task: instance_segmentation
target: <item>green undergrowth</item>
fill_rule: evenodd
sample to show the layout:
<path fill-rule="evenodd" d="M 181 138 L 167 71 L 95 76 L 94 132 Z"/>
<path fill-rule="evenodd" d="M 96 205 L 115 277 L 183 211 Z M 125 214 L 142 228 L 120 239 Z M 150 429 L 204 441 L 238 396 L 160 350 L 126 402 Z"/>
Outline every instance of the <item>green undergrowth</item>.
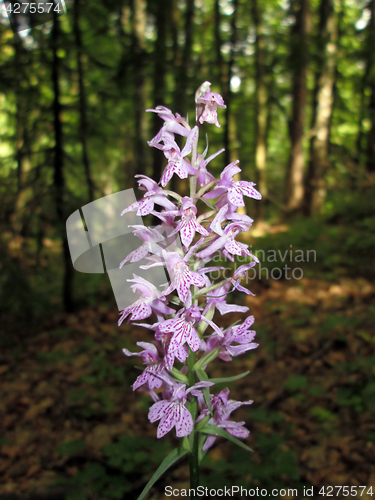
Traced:
<path fill-rule="evenodd" d="M 57 482 L 67 490 L 66 500 L 107 500 L 127 498 L 132 499 L 137 497 L 137 491 L 143 488 L 145 479 L 152 474 L 157 467 L 173 448 L 168 440 L 158 441 L 154 439 L 140 436 L 124 435 L 113 442 L 103 447 L 100 460 L 88 460 L 72 478 L 61 479 Z M 80 457 L 84 456 L 85 450 L 85 443 L 79 440 L 61 444 L 56 451 L 71 464 L 79 463 Z"/>
<path fill-rule="evenodd" d="M 225 453 L 225 458 L 215 459 L 213 453 L 208 452 L 203 463 L 203 469 L 202 484 L 210 488 L 224 488 L 233 484 L 247 489 L 256 488 L 269 488 L 302 487 L 301 474 L 299 468 L 296 450 L 287 445 L 286 441 L 290 436 L 291 426 L 285 422 L 285 418 L 279 412 L 260 408 L 249 411 L 249 419 L 253 422 L 259 422 L 270 428 L 274 428 L 273 433 L 263 432 L 257 432 L 254 436 L 254 448 L 256 456 L 233 446 L 228 446 L 229 451 Z"/>
<path fill-rule="evenodd" d="M 342 193 L 332 196 L 326 203 L 324 212 L 321 216 L 313 218 L 298 217 L 286 222 L 284 231 L 256 238 L 252 247 L 261 262 L 255 269 L 261 268 L 262 279 L 265 279 L 272 269 L 277 268 L 281 270 L 282 279 L 289 279 L 294 268 L 302 268 L 304 276 L 332 281 L 342 276 L 346 276 L 354 278 L 363 277 L 373 281 L 375 277 L 375 270 L 373 264 L 373 250 L 375 246 L 375 194 L 371 192 L 359 193 Z M 280 273 L 275 270 L 274 275 L 276 280 Z M 288 276 L 285 266 L 290 268 Z M 299 274 L 296 270 L 295 275 L 298 279 Z"/>

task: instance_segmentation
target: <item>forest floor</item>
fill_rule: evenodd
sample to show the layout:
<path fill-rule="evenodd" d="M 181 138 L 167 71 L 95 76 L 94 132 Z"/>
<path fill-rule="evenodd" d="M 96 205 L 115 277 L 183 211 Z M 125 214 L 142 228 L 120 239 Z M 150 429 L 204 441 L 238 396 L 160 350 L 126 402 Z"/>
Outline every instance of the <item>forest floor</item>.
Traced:
<path fill-rule="evenodd" d="M 248 296 L 245 301 L 254 317 L 259 348 L 236 359 L 234 363 L 217 362 L 209 375 L 215 377 L 251 370 L 250 375 L 230 385 L 232 399 L 254 400 L 253 405 L 238 409 L 233 415 L 234 420 L 244 420 L 251 433 L 246 442 L 255 452 L 250 454 L 222 440 L 209 452 L 202 471 L 202 484 L 212 487 L 242 485 L 248 488 L 261 487 L 298 488 L 300 498 L 304 486 L 314 486 L 314 498 L 322 498 L 321 488 L 331 486 L 367 486 L 358 490 L 361 499 L 370 499 L 375 491 L 375 340 L 373 324 L 375 319 L 375 287 L 365 278 L 340 278 L 330 282 L 316 278 L 305 277 L 300 280 L 268 281 L 266 285 L 254 284 L 255 297 Z M 121 351 L 125 347 L 135 352 L 136 341 L 152 339 L 147 331 L 127 325 L 117 328 L 118 311 L 102 307 L 81 310 L 76 314 L 57 314 L 32 334 L 21 334 L 3 341 L 0 362 L 1 383 L 0 392 L 1 435 L 0 450 L 1 499 L 88 499 L 135 498 L 175 442 L 174 431 L 160 441 L 156 441 L 156 426 L 147 420 L 148 395 L 132 392 L 130 385 L 139 373 L 134 367 L 138 359 L 126 358 Z M 149 498 L 164 499 L 164 486 L 188 487 L 188 471 L 185 464 L 168 473 L 151 491 Z M 237 317 L 223 316 L 224 323 L 228 325 Z"/>

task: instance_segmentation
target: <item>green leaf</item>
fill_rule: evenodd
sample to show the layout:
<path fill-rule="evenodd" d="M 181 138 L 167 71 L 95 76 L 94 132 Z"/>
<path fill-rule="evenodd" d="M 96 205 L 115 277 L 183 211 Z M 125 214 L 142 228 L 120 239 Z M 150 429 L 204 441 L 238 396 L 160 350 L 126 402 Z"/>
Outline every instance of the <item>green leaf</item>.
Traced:
<path fill-rule="evenodd" d="M 217 378 L 213 378 L 209 379 L 210 382 L 217 383 L 224 383 L 233 382 L 238 380 L 246 376 L 251 372 L 249 370 L 238 375 L 230 377 Z"/>
<path fill-rule="evenodd" d="M 201 202 L 202 200 L 211 210 L 215 210 L 215 206 L 208 200 L 204 198 L 201 198 Z"/>
<path fill-rule="evenodd" d="M 193 367 L 193 370 L 197 372 L 202 370 L 203 367 L 215 359 L 218 355 L 220 351 L 221 347 L 222 346 L 218 346 L 211 351 L 205 354 L 197 361 Z"/>
<path fill-rule="evenodd" d="M 207 191 L 213 187 L 214 185 L 218 183 L 218 180 L 216 179 L 207 184 L 201 188 L 195 196 L 194 198 L 196 199 L 200 199 L 203 195 Z"/>
<path fill-rule="evenodd" d="M 202 390 L 206 404 L 209 410 L 210 414 L 212 414 L 212 410 L 211 403 L 209 387 L 204 387 Z M 198 377 L 200 381 L 208 381 L 208 377 L 205 371 L 197 368 L 196 372 Z"/>
<path fill-rule="evenodd" d="M 175 305 L 180 305 L 181 303 L 180 299 L 176 296 L 173 296 L 173 297 L 169 299 L 169 303 L 170 302 Z"/>
<path fill-rule="evenodd" d="M 188 377 L 180 372 L 179 370 L 174 367 L 173 366 L 171 373 L 172 377 L 183 383 L 188 384 Z"/>
<path fill-rule="evenodd" d="M 198 453 L 198 457 L 199 465 L 207 453 L 208 450 L 203 451 L 202 449 L 204 442 L 206 438 L 206 435 L 203 434 L 199 435 Z"/>
<path fill-rule="evenodd" d="M 229 440 L 235 444 L 248 451 L 252 452 L 253 450 L 246 445 L 238 439 L 233 436 L 227 432 L 227 431 L 216 426 L 211 424 L 207 424 L 203 427 L 204 428 L 199 430 L 200 433 L 219 436 L 223 437 Z"/>
<path fill-rule="evenodd" d="M 157 480 L 163 475 L 165 471 L 181 458 L 189 452 L 183 449 L 176 448 L 165 458 L 151 478 L 146 485 L 142 492 L 138 498 L 138 500 L 142 500 Z"/>
<path fill-rule="evenodd" d="M 211 416 L 209 415 L 202 420 L 196 424 L 196 430 L 198 431 L 202 429 L 207 423 L 210 420 Z"/>
<path fill-rule="evenodd" d="M 174 192 L 169 190 L 165 190 L 164 192 L 169 195 L 173 197 L 179 201 L 183 200 L 182 199 L 181 195 L 178 194 Z"/>
<path fill-rule="evenodd" d="M 181 446 L 184 451 L 190 452 L 190 446 L 189 439 L 186 435 L 182 440 L 181 442 Z"/>

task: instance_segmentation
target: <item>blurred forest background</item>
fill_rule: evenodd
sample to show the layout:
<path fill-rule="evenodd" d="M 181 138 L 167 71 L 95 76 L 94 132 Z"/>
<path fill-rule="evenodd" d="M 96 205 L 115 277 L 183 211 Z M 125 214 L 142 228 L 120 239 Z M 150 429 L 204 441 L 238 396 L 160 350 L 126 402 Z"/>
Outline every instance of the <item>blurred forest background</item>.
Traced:
<path fill-rule="evenodd" d="M 1 373 L 4 378 L 0 410 L 4 417 L 0 447 L 0 472 L 5 478 L 1 493 L 9 499 L 64 478 L 69 500 L 126 498 L 139 489 L 165 453 L 169 444 L 163 441 L 155 452 L 155 429 L 146 422 L 147 400 L 129 393 L 135 371 L 122 358 L 121 347 L 132 349 L 140 334 L 124 326 L 125 337 L 118 338 L 116 306 L 107 277 L 73 272 L 64 225 L 69 215 L 91 201 L 134 185 L 134 175 L 141 173 L 159 180 L 165 162 L 162 154 L 146 145 L 162 125 L 159 117 L 144 110 L 161 104 L 194 120 L 194 91 L 205 80 L 212 82 L 212 90 L 223 95 L 227 108 L 218 115 L 222 128 L 210 127 L 210 153 L 224 146 L 226 151 L 211 163 L 216 176 L 231 161 L 239 158 L 243 179 L 255 181 L 264 201 L 246 207 L 256 223 L 246 240 L 255 249 L 280 251 L 278 263 L 261 262 L 263 267 L 284 266 L 283 253 L 290 248 L 316 251 L 316 261 L 289 265 L 303 268 L 303 280 L 260 279 L 248 286 L 258 295 L 248 300 L 251 312 L 255 311 L 261 348 L 237 366 L 252 369 L 251 381 L 233 386 L 234 397 L 255 399 L 258 407 L 244 410 L 243 419 L 252 423 L 254 457 L 244 457 L 239 451 L 215 448 L 207 468 L 207 481 L 251 485 L 352 484 L 375 485 L 375 373 L 374 300 L 375 194 L 375 0 L 89 0 L 68 1 L 68 13 L 25 31 L 12 33 L 3 2 L 0 20 L 0 269 Z M 153 449 L 155 464 L 149 464 L 149 449 Z M 181 471 L 174 478 L 176 482 L 185 480 Z"/>

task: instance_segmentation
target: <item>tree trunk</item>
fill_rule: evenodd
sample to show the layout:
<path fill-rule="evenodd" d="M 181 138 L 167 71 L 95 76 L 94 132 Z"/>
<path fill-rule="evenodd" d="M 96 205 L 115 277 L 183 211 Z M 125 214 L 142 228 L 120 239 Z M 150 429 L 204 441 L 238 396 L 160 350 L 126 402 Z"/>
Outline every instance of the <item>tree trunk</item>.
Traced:
<path fill-rule="evenodd" d="M 344 52 L 342 44 L 342 38 L 346 32 L 346 28 L 344 23 L 346 7 L 345 4 L 345 0 L 333 0 L 335 10 L 337 19 L 337 28 L 336 51 L 336 59 L 342 56 L 343 52 Z M 332 132 L 333 118 L 336 108 L 340 106 L 340 99 L 338 87 L 338 82 L 341 77 L 337 62 L 335 66 L 334 82 L 332 92 L 333 96 L 332 109 L 329 125 L 328 140 L 328 155 L 332 154 L 331 153 L 332 145 L 331 138 Z"/>
<path fill-rule="evenodd" d="M 165 104 L 165 91 L 166 93 L 165 77 L 167 69 L 167 54 L 166 39 L 168 26 L 168 22 L 171 17 L 172 2 L 164 0 L 155 0 L 155 23 L 157 34 L 154 49 L 154 67 L 153 90 L 153 102 L 154 106 Z M 153 148 L 153 177 L 158 183 L 161 177 L 163 167 L 166 161 L 160 150 Z M 152 122 L 153 136 L 155 136 L 161 127 L 161 119 L 156 113 L 152 113 Z"/>
<path fill-rule="evenodd" d="M 146 16 L 146 0 L 133 0 L 133 16 L 132 39 L 132 50 L 133 64 L 132 64 L 134 80 L 133 94 L 134 108 L 134 132 L 133 140 L 134 148 L 134 158 L 135 164 L 134 166 L 133 179 L 135 174 L 145 174 L 146 170 L 146 164 L 147 124 L 145 111 L 146 107 L 145 68 L 145 38 Z M 137 186 L 136 179 L 133 186 Z"/>
<path fill-rule="evenodd" d="M 188 111 L 188 100 L 193 93 L 191 87 L 192 61 L 192 53 L 194 29 L 195 0 L 187 0 L 186 3 L 184 28 L 185 42 L 182 52 L 177 50 L 176 56 L 178 61 L 176 68 L 175 78 L 174 109 L 185 119 Z M 171 180 L 171 189 L 178 192 L 182 195 L 187 195 L 187 185 L 185 181 L 181 181 L 175 174 Z M 190 125 L 193 126 L 195 122 L 195 112 L 189 116 Z M 176 136 L 176 141 L 180 148 L 184 142 L 180 136 Z"/>
<path fill-rule="evenodd" d="M 265 49 L 265 41 L 262 33 L 261 16 L 259 9 L 258 0 L 252 0 L 252 14 L 255 27 L 256 40 L 255 41 L 255 137 L 255 157 L 256 179 L 257 187 L 265 200 L 267 193 L 266 170 L 266 163 L 267 149 L 266 144 L 267 122 L 267 92 L 265 78 L 265 67 L 264 63 Z M 256 216 L 258 222 L 264 217 L 264 201 L 255 204 Z"/>
<path fill-rule="evenodd" d="M 337 30 L 332 0 L 321 0 L 319 30 L 317 43 L 318 55 L 318 65 L 319 69 L 315 76 L 314 100 L 313 104 L 312 135 L 310 142 L 310 160 L 305 185 L 304 211 L 308 216 L 318 213 L 324 201 L 326 192 L 325 187 L 324 177 L 328 163 L 328 144 L 329 130 L 333 101 L 333 91 L 335 75 Z"/>
<path fill-rule="evenodd" d="M 80 9 L 80 0 L 75 0 L 75 7 L 73 10 L 73 27 L 75 39 L 78 75 L 79 91 L 79 108 L 80 118 L 79 131 L 82 150 L 82 159 L 88 191 L 88 199 L 90 202 L 94 200 L 94 184 L 92 176 L 88 151 L 87 142 L 87 130 L 88 126 L 86 98 L 84 84 L 84 80 L 82 58 L 82 44 L 81 33 L 79 25 Z"/>
<path fill-rule="evenodd" d="M 292 212 L 300 209 L 303 199 L 304 186 L 303 185 L 304 163 L 303 145 L 305 114 L 307 95 L 308 44 L 308 41 L 311 30 L 311 23 L 310 4 L 309 0 L 294 0 L 293 4 L 296 15 L 296 21 L 293 27 L 291 35 L 292 44 L 291 53 L 291 58 L 294 68 L 292 93 L 293 97 L 292 112 L 292 117 L 289 127 L 289 131 L 291 143 L 291 152 L 287 166 L 285 194 L 285 203 L 287 212 Z"/>
<path fill-rule="evenodd" d="M 177 68 L 176 79 L 175 98 L 174 96 L 175 108 L 179 113 L 182 116 L 186 118 L 187 110 L 188 110 L 187 99 L 190 93 L 192 93 L 190 81 L 191 80 L 193 35 L 194 31 L 194 24 L 195 4 L 194 0 L 186 0 L 185 21 L 184 29 L 185 41 L 181 58 L 179 58 L 179 64 Z M 195 115 L 191 117 L 191 120 L 195 120 Z"/>
<path fill-rule="evenodd" d="M 367 49 L 369 84 L 371 90 L 371 94 L 369 106 L 369 116 L 371 123 L 371 128 L 367 137 L 367 150 L 366 167 L 369 172 L 375 172 L 375 0 L 371 0 L 369 6 L 368 6 L 371 12 L 371 15 L 368 26 L 368 40 Z"/>
<path fill-rule="evenodd" d="M 367 137 L 367 156 L 366 167 L 369 172 L 375 172 L 375 77 L 373 77 L 373 81 L 371 84 L 371 96 L 369 110 L 370 117 L 372 125 Z"/>
<path fill-rule="evenodd" d="M 220 26 L 221 22 L 220 5 L 220 0 L 215 0 L 214 7 L 214 42 L 216 61 L 216 66 L 218 74 L 218 81 L 220 85 L 220 88 L 222 88 L 223 80 L 223 59 L 221 51 L 222 43 Z"/>
<path fill-rule="evenodd" d="M 23 184 L 23 135 L 24 137 L 23 127 L 22 105 L 20 73 L 21 72 L 17 71 L 15 81 L 16 113 L 16 150 L 17 172 L 17 195 L 16 202 L 21 192 Z M 22 43 L 19 37 L 17 35 L 14 39 L 15 58 L 16 68 L 22 68 Z"/>
<path fill-rule="evenodd" d="M 225 114 L 224 132 L 224 160 L 225 166 L 232 162 L 231 134 L 231 106 L 232 94 L 230 86 L 231 79 L 233 75 L 233 70 L 235 55 L 235 46 L 237 39 L 236 21 L 238 12 L 238 0 L 233 0 L 233 11 L 231 19 L 231 36 L 230 41 L 231 45 L 230 54 L 230 58 L 227 66 L 227 70 L 223 84 L 223 96 L 226 107 L 224 114 Z"/>
<path fill-rule="evenodd" d="M 13 206 L 11 210 L 5 212 L 5 220 L 12 225 L 13 230 L 21 234 L 27 234 L 27 230 L 30 219 L 30 211 L 25 210 L 25 204 L 27 201 L 27 189 L 24 189 L 27 182 L 27 172 L 30 168 L 30 163 L 28 160 L 28 155 L 30 147 L 28 137 L 27 124 L 27 118 L 29 114 L 30 99 L 29 101 L 23 91 L 25 83 L 25 75 L 22 69 L 28 67 L 30 60 L 27 53 L 23 47 L 22 42 L 19 36 L 13 37 L 13 46 L 15 54 L 15 64 L 16 70 L 13 84 L 15 99 L 15 137 L 14 135 L 16 149 L 15 156 L 17 167 L 17 191 L 13 199 Z M 29 215 L 25 217 L 25 213 Z"/>
<path fill-rule="evenodd" d="M 73 270 L 67 238 L 66 229 L 66 219 L 64 211 L 64 193 L 65 189 L 64 168 L 63 135 L 61 116 L 61 106 L 59 81 L 60 65 L 59 59 L 57 54 L 59 39 L 59 18 L 54 12 L 53 19 L 52 36 L 51 40 L 52 44 L 52 54 L 53 58 L 52 65 L 52 83 L 54 96 L 53 101 L 53 115 L 55 146 L 54 147 L 54 164 L 53 187 L 55 205 L 57 217 L 57 222 L 62 241 L 64 269 L 63 288 L 63 303 L 66 311 L 70 312 L 74 310 L 72 292 L 73 276 Z"/>

